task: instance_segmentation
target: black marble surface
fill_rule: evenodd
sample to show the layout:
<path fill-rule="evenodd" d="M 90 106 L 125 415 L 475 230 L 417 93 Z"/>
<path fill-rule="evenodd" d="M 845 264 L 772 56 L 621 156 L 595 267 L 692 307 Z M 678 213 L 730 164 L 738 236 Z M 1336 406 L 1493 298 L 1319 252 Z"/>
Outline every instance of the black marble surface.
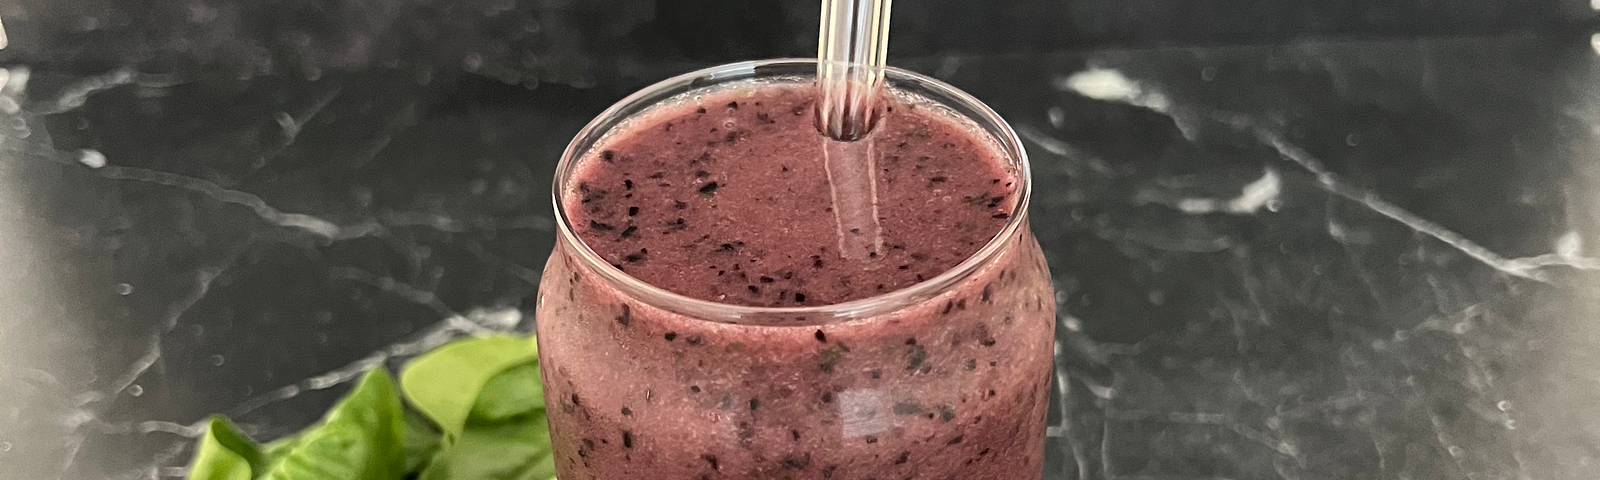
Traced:
<path fill-rule="evenodd" d="M 815 0 L 7 0 L 0 9 L 12 46 L 0 51 L 0 64 L 19 61 L 78 71 L 135 65 L 147 72 L 183 72 L 203 66 L 242 74 L 406 66 L 462 66 L 499 79 L 587 84 L 631 80 L 631 66 L 674 57 L 711 63 L 815 53 L 819 1 Z M 894 4 L 892 53 L 899 57 L 950 54 L 997 54 L 1158 45 L 1208 45 L 1282 42 L 1314 36 L 1385 38 L 1498 34 L 1517 31 L 1585 29 L 1600 23 L 1600 14 L 1590 0 L 924 0 Z"/>
<path fill-rule="evenodd" d="M 894 62 L 945 79 L 991 103 L 1023 133 L 1035 166 L 1034 228 L 1053 266 L 1060 308 L 1058 390 L 1050 431 L 1048 479 L 1600 479 L 1600 208 L 1600 45 L 1587 33 L 1555 28 L 1502 34 L 1356 41 L 1292 39 L 1265 45 L 1082 50 L 1068 53 L 904 55 Z M 366 367 L 399 361 L 459 334 L 530 328 L 538 274 L 554 236 L 547 191 L 558 153 L 580 126 L 616 99 L 659 78 L 707 64 L 690 54 L 642 56 L 608 62 L 605 75 L 533 73 L 492 57 L 443 62 L 338 62 L 337 54 L 263 64 L 124 62 L 98 69 L 41 53 L 62 44 L 40 43 L 9 58 L 0 95 L 0 479 L 179 478 L 197 422 L 210 412 L 228 412 L 260 439 L 308 425 Z"/>

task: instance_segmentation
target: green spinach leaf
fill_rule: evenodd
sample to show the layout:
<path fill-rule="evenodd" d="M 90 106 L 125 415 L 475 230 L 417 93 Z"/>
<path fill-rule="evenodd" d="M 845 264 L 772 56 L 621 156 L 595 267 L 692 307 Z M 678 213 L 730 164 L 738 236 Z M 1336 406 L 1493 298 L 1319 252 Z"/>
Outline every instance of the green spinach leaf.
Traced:
<path fill-rule="evenodd" d="M 441 441 L 440 432 L 426 419 L 416 412 L 408 410 L 405 414 L 404 421 L 404 471 L 409 474 L 421 471 L 436 454 L 441 447 Z"/>
<path fill-rule="evenodd" d="M 537 362 L 528 362 L 507 369 L 491 378 L 476 398 L 468 419 L 468 423 L 496 423 L 544 409 L 544 392 L 540 378 L 540 374 Z"/>
<path fill-rule="evenodd" d="M 532 415 L 518 417 L 511 421 L 489 424 L 469 424 L 454 445 L 443 451 L 418 479 L 422 480 L 547 480 L 555 475 L 554 457 L 549 444 L 549 432 L 544 413 L 540 411 Z"/>
<path fill-rule="evenodd" d="M 200 440 L 191 464 L 188 479 L 193 480 L 249 480 L 265 467 L 265 460 L 260 450 L 254 442 L 238 431 L 237 427 L 225 418 L 220 416 L 214 416 L 209 419 L 207 430 Z"/>
<path fill-rule="evenodd" d="M 491 379 L 503 372 L 518 365 L 537 361 L 537 347 L 531 337 L 490 336 L 454 342 L 413 360 L 401 373 L 401 386 L 406 399 L 439 427 L 448 439 L 460 438 L 480 396 Z M 493 417 L 517 408 L 510 405 L 496 405 L 481 412 Z"/>
<path fill-rule="evenodd" d="M 445 440 L 445 446 L 418 478 L 424 480 L 547 480 L 554 476 L 554 457 L 551 449 L 544 407 L 544 393 L 540 379 L 535 350 L 522 350 L 528 357 L 499 371 L 484 381 L 472 403 L 460 435 Z M 483 342 L 465 342 L 461 348 L 502 348 L 515 345 L 499 341 Z M 506 360 L 496 366 L 514 362 L 508 356 Z"/>
<path fill-rule="evenodd" d="M 304 432 L 298 432 L 292 435 L 278 439 L 263 446 L 262 449 L 267 459 L 279 457 L 298 446 L 304 438 Z"/>
<path fill-rule="evenodd" d="M 554 462 L 544 408 L 544 393 L 539 376 L 536 345 L 531 337 L 492 336 L 455 342 L 413 360 L 403 372 L 400 388 L 384 368 L 371 370 L 318 424 L 292 436 L 259 447 L 223 417 L 212 418 L 191 465 L 190 480 L 399 480 L 406 477 L 427 480 L 554 480 Z M 404 409 L 402 394 L 417 410 Z"/>
<path fill-rule="evenodd" d="M 404 476 L 403 415 L 400 399 L 392 379 L 384 368 L 377 368 L 367 373 L 357 386 L 325 416 L 323 422 L 299 434 L 297 439 L 282 444 L 275 450 L 268 469 L 260 478 L 267 480 L 398 480 Z"/>

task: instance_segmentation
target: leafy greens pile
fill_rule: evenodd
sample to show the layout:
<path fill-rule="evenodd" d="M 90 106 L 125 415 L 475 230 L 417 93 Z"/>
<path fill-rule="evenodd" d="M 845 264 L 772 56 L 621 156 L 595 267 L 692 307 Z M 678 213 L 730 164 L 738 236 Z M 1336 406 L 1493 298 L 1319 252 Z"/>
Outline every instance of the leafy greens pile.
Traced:
<path fill-rule="evenodd" d="M 535 343 L 531 337 L 491 336 L 453 342 L 410 361 L 402 371 L 398 387 L 385 367 L 374 368 L 324 416 L 323 421 L 291 436 L 261 446 L 240 432 L 234 424 L 222 416 L 211 417 L 205 434 L 199 439 L 188 479 L 201 480 L 554 480 L 554 460 L 550 445 Z"/>

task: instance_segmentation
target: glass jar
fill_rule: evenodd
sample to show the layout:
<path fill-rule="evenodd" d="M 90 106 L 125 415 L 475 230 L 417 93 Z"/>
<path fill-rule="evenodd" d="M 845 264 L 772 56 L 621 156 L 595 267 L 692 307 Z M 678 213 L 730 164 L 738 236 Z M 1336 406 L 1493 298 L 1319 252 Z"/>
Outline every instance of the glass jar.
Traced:
<path fill-rule="evenodd" d="M 1014 132 L 996 113 L 971 96 L 935 79 L 895 68 L 888 71 L 888 86 L 895 94 L 919 97 L 970 121 L 994 148 L 1004 153 L 1020 184 L 1015 208 L 1002 230 L 976 253 L 943 274 L 900 290 L 834 305 L 776 308 L 723 304 L 688 297 L 643 283 L 604 261 L 575 234 L 561 197 L 572 188 L 573 166 L 612 131 L 656 105 L 741 82 L 810 81 L 817 71 L 814 60 L 768 60 L 719 66 L 668 79 L 620 101 L 583 129 L 565 152 L 554 184 L 559 239 L 543 275 L 537 310 L 538 341 L 557 468 L 562 480 L 767 479 L 1039 479 L 1041 474 L 1054 325 L 1053 292 L 1045 260 L 1028 227 L 1026 212 L 1030 187 L 1027 158 Z"/>

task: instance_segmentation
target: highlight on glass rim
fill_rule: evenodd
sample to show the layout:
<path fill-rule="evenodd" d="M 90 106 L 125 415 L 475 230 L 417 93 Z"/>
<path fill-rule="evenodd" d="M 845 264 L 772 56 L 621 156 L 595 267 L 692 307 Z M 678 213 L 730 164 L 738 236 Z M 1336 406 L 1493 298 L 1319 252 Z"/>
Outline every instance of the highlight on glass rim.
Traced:
<path fill-rule="evenodd" d="M 0 480 L 893 480 L 1600 479 L 1594 318 L 1600 317 L 1600 161 L 1600 8 L 1575 0 L 1232 0 L 901 2 L 886 0 L 278 0 L 0 1 Z"/>

